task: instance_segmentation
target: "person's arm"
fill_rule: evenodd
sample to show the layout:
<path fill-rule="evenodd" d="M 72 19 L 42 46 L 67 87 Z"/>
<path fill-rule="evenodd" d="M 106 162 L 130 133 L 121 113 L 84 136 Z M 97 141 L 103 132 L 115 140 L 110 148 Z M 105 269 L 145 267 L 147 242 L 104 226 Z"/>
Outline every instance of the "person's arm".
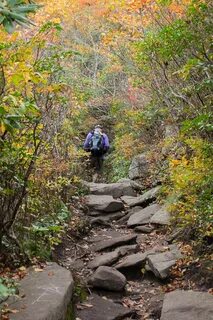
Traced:
<path fill-rule="evenodd" d="M 92 136 L 91 132 L 89 133 L 88 134 L 85 140 L 83 148 L 85 149 L 89 149 L 89 146 L 90 140 Z"/>
<path fill-rule="evenodd" d="M 109 149 L 110 145 L 109 144 L 109 140 L 107 135 L 105 134 L 103 134 L 104 140 L 104 147 L 107 151 Z"/>

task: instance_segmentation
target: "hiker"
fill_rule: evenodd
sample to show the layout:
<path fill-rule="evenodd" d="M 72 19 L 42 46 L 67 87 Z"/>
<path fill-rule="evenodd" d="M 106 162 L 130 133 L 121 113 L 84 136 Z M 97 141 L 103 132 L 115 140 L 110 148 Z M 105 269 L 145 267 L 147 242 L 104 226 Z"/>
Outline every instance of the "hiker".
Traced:
<path fill-rule="evenodd" d="M 94 167 L 98 170 L 100 170 L 101 169 L 103 164 L 104 154 L 106 154 L 109 149 L 109 141 L 108 136 L 104 133 L 102 132 L 102 128 L 100 125 L 96 125 L 93 131 L 89 132 L 84 143 L 84 150 L 88 152 L 91 152 L 91 162 Z"/>
<path fill-rule="evenodd" d="M 108 136 L 104 133 L 102 132 L 102 128 L 100 125 L 96 125 L 93 131 L 89 132 L 84 143 L 84 150 L 92 152 L 91 153 L 91 154 L 98 157 L 103 155 L 108 151 L 109 147 L 109 141 Z"/>

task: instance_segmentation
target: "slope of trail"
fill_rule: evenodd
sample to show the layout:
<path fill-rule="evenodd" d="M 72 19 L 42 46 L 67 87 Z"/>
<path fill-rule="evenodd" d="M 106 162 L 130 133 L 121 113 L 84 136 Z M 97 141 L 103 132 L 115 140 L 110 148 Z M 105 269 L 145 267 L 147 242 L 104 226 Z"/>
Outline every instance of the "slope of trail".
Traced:
<path fill-rule="evenodd" d="M 185 292 L 187 294 L 182 301 L 182 292 L 174 289 L 180 288 L 186 290 L 193 289 L 194 284 L 190 281 L 182 281 L 181 275 L 178 279 L 176 262 L 183 257 L 180 246 L 167 236 L 167 231 L 169 223 L 169 216 L 166 209 L 155 202 L 160 188 L 156 187 L 141 195 L 137 195 L 129 179 L 121 183 L 110 184 L 86 183 L 90 190 L 90 194 L 85 196 L 82 211 L 78 211 L 77 215 L 86 227 L 90 226 L 90 231 L 83 236 L 79 235 L 67 234 L 62 245 L 57 248 L 56 255 L 61 264 L 72 271 L 76 280 L 76 290 L 78 297 L 75 307 L 75 319 L 83 320 L 156 319 L 166 320 L 171 319 L 193 319 L 195 310 L 199 309 L 199 320 L 206 319 L 211 319 L 211 308 L 212 296 L 207 293 L 201 297 L 199 292 L 195 293 Z M 184 301 L 188 301 L 186 309 L 182 308 Z M 165 293 L 170 291 L 174 293 Z M 171 305 L 175 306 L 173 310 Z"/>

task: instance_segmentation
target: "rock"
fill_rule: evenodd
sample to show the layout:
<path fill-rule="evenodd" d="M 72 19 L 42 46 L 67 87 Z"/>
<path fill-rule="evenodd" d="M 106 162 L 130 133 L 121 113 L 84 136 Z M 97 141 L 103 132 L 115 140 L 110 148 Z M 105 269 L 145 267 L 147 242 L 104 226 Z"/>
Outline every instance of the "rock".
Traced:
<path fill-rule="evenodd" d="M 162 208 L 153 215 L 150 220 L 150 223 L 164 225 L 169 225 L 170 221 L 170 216 L 168 212 L 164 206 L 163 208 Z"/>
<path fill-rule="evenodd" d="M 122 291 L 124 288 L 126 284 L 126 280 L 125 276 L 114 268 L 106 266 L 100 266 L 90 278 L 88 282 L 89 284 L 90 285 L 94 287 L 112 291 Z"/>
<path fill-rule="evenodd" d="M 112 198 L 119 198 L 122 196 L 128 195 L 129 196 L 135 196 L 136 194 L 131 184 L 131 180 L 125 180 L 122 182 L 112 183 L 108 184 L 102 183 L 86 183 L 90 190 L 90 193 L 96 195 L 110 195 L 114 197 Z"/>
<path fill-rule="evenodd" d="M 89 268 L 94 269 L 100 266 L 107 266 L 111 265 L 118 260 L 121 255 L 120 251 L 118 250 L 117 250 L 95 257 L 88 265 Z"/>
<path fill-rule="evenodd" d="M 128 308 L 124 307 L 120 304 L 115 303 L 110 300 L 106 299 L 94 294 L 93 294 L 88 297 L 87 304 L 92 306 L 93 307 L 86 308 L 86 307 L 81 310 L 77 310 L 76 319 L 87 320 L 118 320 L 125 319 L 129 316 L 131 316 L 134 312 L 134 311 Z"/>
<path fill-rule="evenodd" d="M 160 319 L 163 303 L 163 302 L 165 295 L 164 293 L 159 293 L 161 294 L 154 295 L 154 296 L 150 298 L 149 303 L 149 310 L 150 318 L 156 319 Z"/>
<path fill-rule="evenodd" d="M 120 179 L 116 182 L 129 182 L 133 189 L 139 191 L 141 191 L 145 189 L 145 188 L 142 184 L 137 182 L 134 180 L 132 180 L 128 178 L 124 178 Z"/>
<path fill-rule="evenodd" d="M 171 153 L 175 155 L 177 155 L 177 153 L 179 153 L 183 146 L 183 145 L 177 138 L 179 134 L 179 129 L 177 125 L 175 124 L 169 124 L 165 126 L 165 133 L 164 131 L 165 142 L 163 147 L 161 151 L 164 156 L 168 156 Z"/>
<path fill-rule="evenodd" d="M 213 320 L 213 296 L 208 293 L 204 292 L 187 291 L 179 290 L 174 291 L 166 294 L 164 299 L 161 317 L 160 319 L 163 320 Z"/>
<path fill-rule="evenodd" d="M 120 247 L 116 249 L 120 254 L 120 256 L 125 256 L 127 254 L 134 253 L 138 251 L 139 246 L 136 244 L 134 245 L 128 245 Z"/>
<path fill-rule="evenodd" d="M 106 215 L 101 215 L 92 219 L 91 220 L 90 222 L 92 225 L 97 224 L 101 224 L 105 225 L 110 223 L 111 222 L 115 220 L 117 220 L 125 216 L 125 212 L 117 212 L 115 213 L 110 213 L 112 214 L 107 213 Z"/>
<path fill-rule="evenodd" d="M 117 219 L 117 224 L 120 224 L 118 225 L 126 223 L 131 215 L 131 213 L 128 213 L 126 214 L 118 220 Z"/>
<path fill-rule="evenodd" d="M 129 221 L 128 219 L 127 226 L 129 227 L 134 226 L 141 225 L 145 224 L 150 223 L 150 220 L 153 215 L 158 211 L 159 211 L 160 207 L 158 204 L 153 204 L 137 212 L 130 216 Z"/>
<path fill-rule="evenodd" d="M 148 158 L 147 153 L 143 153 L 134 157 L 129 168 L 129 178 L 132 179 L 142 178 L 144 179 L 148 177 L 150 173 L 149 174 L 149 170 L 150 164 Z"/>
<path fill-rule="evenodd" d="M 175 230 L 169 235 L 168 236 L 166 239 L 166 241 L 170 244 L 175 240 L 179 238 L 180 237 L 182 232 L 184 232 L 180 229 L 176 230 Z"/>
<path fill-rule="evenodd" d="M 173 138 L 178 136 L 179 134 L 179 129 L 177 125 L 175 124 L 169 124 L 165 126 L 165 138 Z"/>
<path fill-rule="evenodd" d="M 94 269 L 100 266 L 110 266 L 119 259 L 119 257 L 123 256 L 130 253 L 136 252 L 138 249 L 138 245 L 136 244 L 134 245 L 128 245 L 120 247 L 113 251 L 108 253 L 105 253 L 94 258 L 88 265 L 89 268 Z"/>
<path fill-rule="evenodd" d="M 130 216 L 136 212 L 140 211 L 142 208 L 142 207 L 137 206 L 135 207 L 131 208 L 133 209 L 128 210 L 128 213 L 127 213 L 121 218 L 117 221 L 119 225 L 120 224 L 127 222 Z"/>
<path fill-rule="evenodd" d="M 126 235 L 122 236 L 107 240 L 101 241 L 97 244 L 96 243 L 93 249 L 95 250 L 93 251 L 101 251 L 105 249 L 113 247 L 117 247 L 121 245 L 136 241 L 137 235 L 133 234 L 134 235 Z"/>
<path fill-rule="evenodd" d="M 20 297 L 10 297 L 7 302 L 10 309 L 17 310 L 19 312 L 10 314 L 10 320 L 61 320 L 66 318 L 66 314 L 72 298 L 74 282 L 71 273 L 66 269 L 61 267 L 55 263 L 53 263 L 44 268 L 42 272 L 36 272 L 32 269 L 30 269 L 29 274 L 21 280 L 19 289 Z"/>
<path fill-rule="evenodd" d="M 140 205 L 142 206 L 146 205 L 146 204 L 151 202 L 156 199 L 157 195 L 158 194 L 161 187 L 159 186 L 156 187 L 151 189 L 143 194 L 143 195 L 136 197 L 125 196 L 121 197 L 122 201 L 126 203 L 128 206 L 132 207 Z"/>
<path fill-rule="evenodd" d="M 148 251 L 144 253 L 139 253 L 133 254 L 128 256 L 123 259 L 123 261 L 116 265 L 115 266 L 116 269 L 121 269 L 128 268 L 133 267 L 131 268 L 137 267 L 141 267 L 145 264 L 147 256 L 152 252 L 150 251 Z"/>
<path fill-rule="evenodd" d="M 161 279 L 163 279 L 168 278 L 171 267 L 175 265 L 176 261 L 182 257 L 180 252 L 177 247 L 178 246 L 172 245 L 170 246 L 169 247 L 169 251 L 164 252 L 160 253 L 156 253 L 149 255 L 147 259 L 149 267 L 155 275 L 157 277 Z"/>
<path fill-rule="evenodd" d="M 87 195 L 89 196 L 85 196 L 86 203 L 90 209 L 94 210 L 94 211 L 113 212 L 119 211 L 125 208 L 121 200 L 115 200 L 112 196 L 108 195 Z"/>
<path fill-rule="evenodd" d="M 148 226 L 144 225 L 146 226 L 138 226 L 134 229 L 136 232 L 147 233 L 151 233 L 154 229 L 154 227 L 152 226 Z"/>

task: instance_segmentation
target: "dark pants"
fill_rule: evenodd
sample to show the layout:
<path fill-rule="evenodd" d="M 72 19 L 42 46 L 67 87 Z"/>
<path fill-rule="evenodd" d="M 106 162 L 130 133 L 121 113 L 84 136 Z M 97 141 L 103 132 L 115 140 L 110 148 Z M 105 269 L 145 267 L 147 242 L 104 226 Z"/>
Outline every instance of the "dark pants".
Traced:
<path fill-rule="evenodd" d="M 100 171 L 102 169 L 104 157 L 103 157 L 105 153 L 106 155 L 107 150 L 100 149 L 102 150 L 91 150 L 91 162 L 93 167 L 98 171 Z"/>

